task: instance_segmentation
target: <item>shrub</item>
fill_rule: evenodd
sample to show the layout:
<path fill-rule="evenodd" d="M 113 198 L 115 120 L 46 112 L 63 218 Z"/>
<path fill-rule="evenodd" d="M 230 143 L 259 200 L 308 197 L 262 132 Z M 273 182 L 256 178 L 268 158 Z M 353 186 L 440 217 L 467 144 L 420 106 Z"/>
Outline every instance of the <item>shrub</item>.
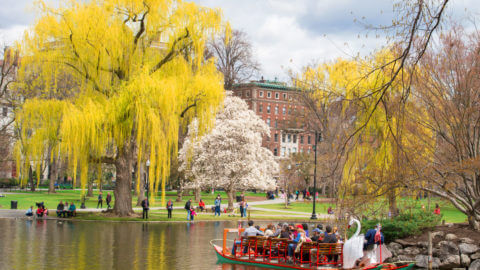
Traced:
<path fill-rule="evenodd" d="M 432 228 L 439 224 L 441 220 L 441 216 L 421 211 L 409 213 L 403 213 L 394 218 L 388 219 L 384 219 L 362 220 L 362 232 L 365 233 L 369 229 L 374 228 L 376 224 L 381 223 L 382 227 L 382 232 L 384 235 L 386 242 L 390 242 L 395 240 L 415 235 L 419 235 L 424 231 Z"/>

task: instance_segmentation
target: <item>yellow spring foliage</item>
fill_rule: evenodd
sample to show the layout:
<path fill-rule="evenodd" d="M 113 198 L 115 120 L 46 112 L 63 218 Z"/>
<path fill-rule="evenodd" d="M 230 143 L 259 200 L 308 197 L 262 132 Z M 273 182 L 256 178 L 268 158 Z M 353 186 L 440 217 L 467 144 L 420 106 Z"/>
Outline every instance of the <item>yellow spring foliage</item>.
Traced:
<path fill-rule="evenodd" d="M 168 178 L 171 156 L 176 156 L 179 128 L 186 125 L 195 116 L 199 122 L 199 132 L 203 133 L 209 129 L 216 111 L 224 97 L 223 80 L 212 61 L 205 61 L 203 56 L 206 40 L 225 28 L 220 10 L 200 7 L 194 3 L 177 0 L 99 0 L 85 1 L 70 0 L 63 2 L 59 8 L 51 8 L 39 0 L 40 15 L 35 25 L 26 32 L 21 46 L 23 57 L 17 88 L 26 95 L 41 97 L 26 102 L 19 113 L 23 117 L 20 126 L 22 134 L 31 132 L 30 144 L 18 147 L 18 153 L 23 153 L 24 164 L 33 159 L 39 160 L 44 153 L 40 146 L 47 138 L 38 127 L 58 130 L 56 139 L 62 152 L 68 158 L 75 180 L 79 170 L 82 186 L 86 186 L 89 163 L 101 160 L 105 157 L 116 158 L 133 148 L 135 153 L 126 159 L 136 158 L 138 166 L 150 160 L 150 189 L 164 187 Z M 40 119 L 34 118 L 35 112 L 40 112 Z M 55 114 L 52 120 L 45 119 Z"/>

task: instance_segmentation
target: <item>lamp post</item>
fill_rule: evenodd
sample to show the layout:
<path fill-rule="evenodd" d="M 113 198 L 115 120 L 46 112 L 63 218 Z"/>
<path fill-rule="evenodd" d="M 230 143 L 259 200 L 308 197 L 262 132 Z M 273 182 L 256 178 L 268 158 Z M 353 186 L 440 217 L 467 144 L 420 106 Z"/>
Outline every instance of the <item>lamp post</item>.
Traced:
<path fill-rule="evenodd" d="M 313 207 L 311 219 L 317 219 L 316 210 L 316 181 L 317 163 L 317 144 L 319 139 L 318 137 L 318 133 L 319 132 L 315 131 L 315 136 L 314 155 L 314 163 L 315 161 L 314 168 L 314 178 L 313 197 Z"/>
<path fill-rule="evenodd" d="M 149 174 L 150 160 L 147 160 L 146 163 L 146 169 L 147 173 L 146 174 L 147 176 L 145 186 L 147 193 L 147 202 L 149 202 Z"/>

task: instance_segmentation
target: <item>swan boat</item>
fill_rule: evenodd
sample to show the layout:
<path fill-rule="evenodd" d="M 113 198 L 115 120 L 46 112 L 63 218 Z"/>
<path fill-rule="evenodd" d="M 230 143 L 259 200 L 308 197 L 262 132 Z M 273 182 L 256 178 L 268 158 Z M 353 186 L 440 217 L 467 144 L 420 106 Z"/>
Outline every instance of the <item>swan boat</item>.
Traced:
<path fill-rule="evenodd" d="M 282 245 L 275 240 L 272 246 L 272 239 L 261 237 L 255 237 L 241 238 L 245 243 L 240 244 L 240 249 L 244 247 L 248 248 L 248 253 L 232 254 L 231 250 L 227 247 L 227 242 L 232 240 L 227 239 L 228 233 L 236 233 L 240 236 L 244 229 L 242 228 L 225 228 L 223 235 L 223 239 L 216 239 L 209 241 L 213 247 L 219 263 L 239 264 L 274 269 L 291 269 L 318 270 L 348 269 L 343 267 L 343 263 L 344 255 L 343 250 L 344 244 L 340 243 L 337 244 L 316 244 L 317 262 L 311 262 L 310 257 L 305 261 L 301 260 L 302 255 L 300 255 L 300 259 L 296 259 L 294 263 L 288 263 L 280 255 L 281 252 L 278 246 L 276 251 L 272 252 L 274 245 Z M 399 265 L 391 263 L 374 263 L 362 268 L 347 268 L 350 269 L 366 269 L 386 270 L 401 269 L 405 270 L 409 269 L 413 269 L 414 263 L 403 263 Z M 326 257 L 337 256 L 337 260 L 334 264 L 326 260 L 326 263 L 320 263 L 320 256 Z M 329 251 L 322 245 L 330 245 L 330 248 L 330 252 L 337 251 L 337 253 L 329 253 L 326 255 L 325 251 Z M 286 252 L 287 243 L 283 244 L 284 248 L 284 256 Z M 222 246 L 214 244 L 222 241 Z M 331 245 L 335 245 L 336 248 L 331 249 Z M 304 250 L 300 249 L 300 254 L 303 254 Z M 275 253 L 276 256 L 270 256 Z M 307 254 L 310 254 L 310 249 Z"/>

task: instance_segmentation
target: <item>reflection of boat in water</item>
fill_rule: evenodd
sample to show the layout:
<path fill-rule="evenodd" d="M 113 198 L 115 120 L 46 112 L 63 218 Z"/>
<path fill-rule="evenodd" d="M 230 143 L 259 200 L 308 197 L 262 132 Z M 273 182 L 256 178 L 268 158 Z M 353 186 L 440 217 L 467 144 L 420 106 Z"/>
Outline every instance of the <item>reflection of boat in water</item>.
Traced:
<path fill-rule="evenodd" d="M 222 247 L 213 243 L 216 240 L 212 240 L 211 243 L 216 253 L 219 262 L 226 263 L 248 265 L 267 268 L 278 269 L 308 269 L 312 270 L 335 269 L 343 269 L 343 261 L 344 257 L 343 250 L 343 244 L 339 243 L 335 244 L 315 243 L 317 242 L 305 243 L 299 248 L 293 263 L 286 263 L 287 247 L 290 242 L 285 239 L 269 238 L 258 236 L 242 237 L 238 246 L 240 251 L 236 251 L 234 256 L 227 247 L 227 233 L 241 233 L 243 229 L 224 229 L 223 243 Z M 373 264 L 359 269 L 391 269 L 413 269 L 414 263 L 400 265 L 390 264 Z M 222 238 L 217 240 L 222 241 Z"/>

